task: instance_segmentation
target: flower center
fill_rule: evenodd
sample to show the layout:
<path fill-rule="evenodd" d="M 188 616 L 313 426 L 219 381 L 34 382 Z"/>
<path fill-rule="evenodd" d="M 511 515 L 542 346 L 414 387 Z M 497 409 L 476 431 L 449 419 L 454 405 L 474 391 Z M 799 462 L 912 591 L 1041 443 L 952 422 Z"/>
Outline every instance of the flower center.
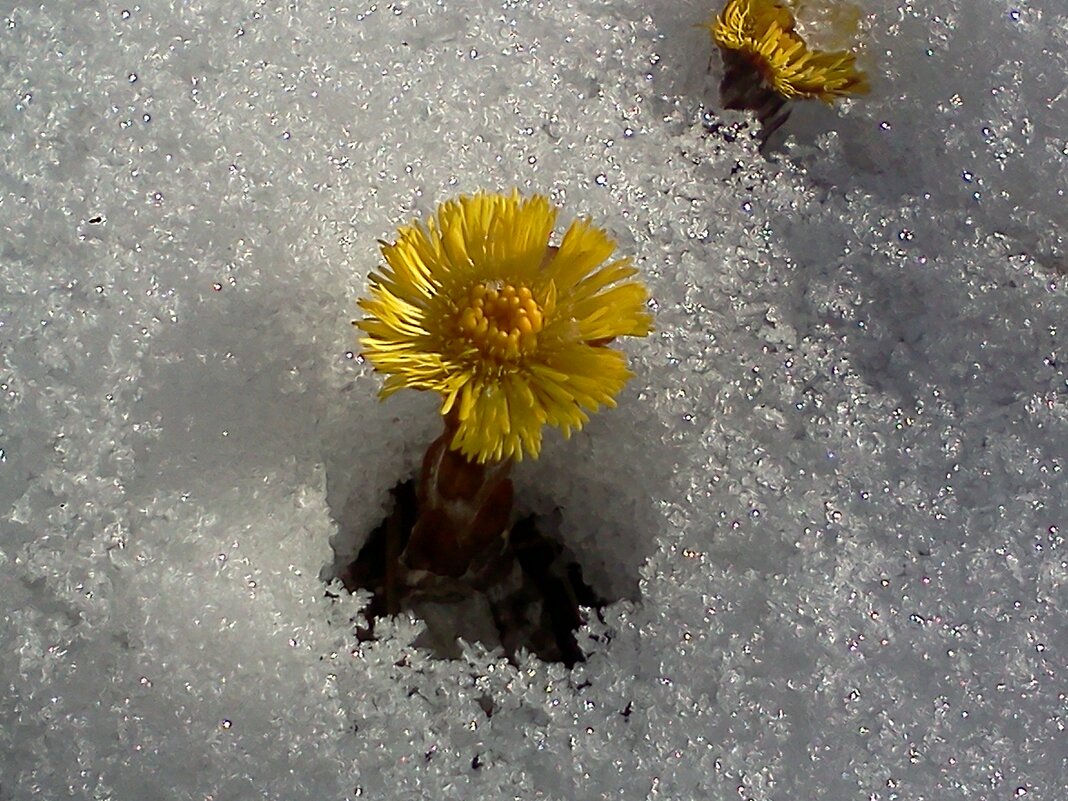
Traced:
<path fill-rule="evenodd" d="M 473 345 L 486 356 L 500 361 L 512 361 L 533 350 L 537 342 L 537 336 L 544 326 L 543 310 L 534 298 L 529 288 L 506 283 L 492 284 L 481 282 L 472 287 L 468 295 L 467 302 L 462 311 L 459 323 L 461 334 Z"/>

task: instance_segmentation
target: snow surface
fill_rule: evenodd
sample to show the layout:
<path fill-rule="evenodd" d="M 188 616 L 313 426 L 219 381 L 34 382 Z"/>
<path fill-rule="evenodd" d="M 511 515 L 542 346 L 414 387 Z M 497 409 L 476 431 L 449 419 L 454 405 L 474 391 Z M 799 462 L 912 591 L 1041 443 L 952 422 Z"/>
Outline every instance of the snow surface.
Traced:
<path fill-rule="evenodd" d="M 716 7 L 692 0 L 510 0 L 49 2 L 8 5 L 0 29 L 0 391 L 0 798 L 171 799 L 938 799 L 1068 798 L 1068 660 L 1064 478 L 1068 449 L 1066 254 L 1068 149 L 1068 26 L 1064 0 L 870 0 L 867 56 L 874 94 L 836 109 L 799 109 L 782 151 L 763 158 L 744 115 L 717 111 L 719 64 L 699 23 Z M 563 512 L 563 533 L 596 589 L 616 601 L 581 634 L 589 660 L 572 671 L 531 658 L 517 668 L 473 644 L 459 662 L 436 661 L 413 647 L 420 623 L 400 618 L 374 645 L 355 642 L 361 598 L 325 596 L 337 522 L 366 531 L 381 519 L 389 486 L 411 472 L 438 426 L 432 398 L 408 392 L 381 404 L 350 325 L 380 238 L 462 190 L 546 191 L 570 214 L 588 214 L 608 227 L 641 267 L 654 292 L 658 333 L 626 345 L 638 373 L 619 403 L 569 443 L 550 435 L 543 458 L 516 471 L 521 506 Z"/>

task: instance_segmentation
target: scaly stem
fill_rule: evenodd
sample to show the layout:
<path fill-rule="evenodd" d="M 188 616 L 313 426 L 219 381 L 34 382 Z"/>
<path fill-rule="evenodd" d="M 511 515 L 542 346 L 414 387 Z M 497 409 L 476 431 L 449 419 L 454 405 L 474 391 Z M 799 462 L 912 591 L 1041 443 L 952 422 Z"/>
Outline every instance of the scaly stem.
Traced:
<path fill-rule="evenodd" d="M 444 433 L 430 445 L 423 461 L 418 490 L 419 516 L 400 562 L 410 571 L 426 571 L 434 574 L 454 577 L 463 575 L 476 555 L 504 533 L 510 521 L 513 496 L 512 482 L 508 476 L 512 460 L 485 464 L 470 461 L 460 453 L 449 448 L 458 424 L 454 416 L 446 416 Z"/>

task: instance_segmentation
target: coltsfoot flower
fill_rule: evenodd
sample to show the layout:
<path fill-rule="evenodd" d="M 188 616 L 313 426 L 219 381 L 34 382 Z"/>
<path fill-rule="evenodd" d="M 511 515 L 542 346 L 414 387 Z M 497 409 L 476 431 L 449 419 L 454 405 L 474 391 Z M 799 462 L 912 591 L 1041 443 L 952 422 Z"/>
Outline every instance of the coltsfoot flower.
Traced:
<path fill-rule="evenodd" d="M 646 336 L 653 322 L 645 306 L 648 294 L 628 259 L 609 260 L 616 246 L 604 231 L 581 219 L 570 224 L 557 248 L 549 244 L 557 213 L 545 197 L 480 193 L 446 201 L 431 219 L 400 228 L 395 243 L 380 243 L 386 265 L 371 276 L 370 297 L 359 302 L 367 317 L 355 323 L 366 334 L 361 340 L 365 355 L 378 371 L 386 374 L 382 397 L 406 387 L 437 392 L 442 396 L 441 411 L 456 429 L 449 446 L 477 464 L 539 455 L 544 425 L 556 426 L 567 436 L 584 425 L 590 412 L 615 404 L 615 397 L 631 375 L 623 354 L 606 346 L 616 336 Z"/>
<path fill-rule="evenodd" d="M 786 99 L 817 98 L 829 103 L 838 97 L 869 92 L 867 76 L 856 68 L 856 55 L 848 50 L 825 51 L 811 48 L 799 33 L 795 12 L 804 4 L 798 0 L 728 0 L 720 14 L 706 25 L 717 45 L 728 55 L 741 58 L 760 75 L 767 86 Z"/>

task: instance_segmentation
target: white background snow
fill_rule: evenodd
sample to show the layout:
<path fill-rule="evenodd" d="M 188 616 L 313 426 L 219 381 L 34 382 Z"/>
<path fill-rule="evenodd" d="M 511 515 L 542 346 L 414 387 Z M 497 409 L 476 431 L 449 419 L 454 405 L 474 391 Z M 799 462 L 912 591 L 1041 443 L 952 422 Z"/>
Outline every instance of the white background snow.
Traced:
<path fill-rule="evenodd" d="M 1068 798 L 1068 563 L 1064 485 L 1068 446 L 1066 255 L 1068 136 L 1068 8 L 1062 0 L 869 1 L 866 57 L 873 95 L 835 110 L 799 110 L 784 151 L 762 157 L 745 115 L 718 110 L 719 62 L 700 23 L 718 7 L 693 0 L 113 2 L 4 4 L 0 28 L 0 799 L 167 799 L 839 799 L 936 801 Z M 585 213 L 607 227 L 641 268 L 655 296 L 657 333 L 626 345 L 637 374 L 619 403 L 569 443 L 552 434 L 542 458 L 516 471 L 521 507 L 563 513 L 563 534 L 597 590 L 616 601 L 581 634 L 589 660 L 572 671 L 530 659 L 517 668 L 473 645 L 461 662 L 439 662 L 411 646 L 420 624 L 405 618 L 362 647 L 353 634 L 361 599 L 325 597 L 337 520 L 366 531 L 381 519 L 389 486 L 410 473 L 438 427 L 434 399 L 408 392 L 381 404 L 350 325 L 382 237 L 460 191 L 548 192 L 568 216 Z"/>

